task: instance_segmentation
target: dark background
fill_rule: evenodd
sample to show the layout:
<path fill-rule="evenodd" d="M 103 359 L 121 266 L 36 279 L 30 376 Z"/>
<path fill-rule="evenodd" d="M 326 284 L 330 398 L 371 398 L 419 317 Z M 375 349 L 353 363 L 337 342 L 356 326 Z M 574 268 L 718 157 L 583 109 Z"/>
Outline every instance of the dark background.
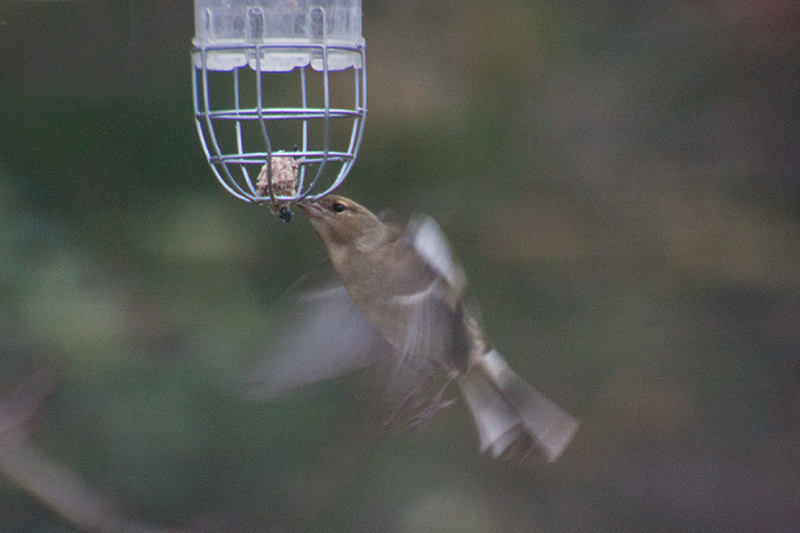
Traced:
<path fill-rule="evenodd" d="M 325 255 L 302 215 L 287 224 L 228 195 L 214 180 L 201 152 L 192 116 L 190 51 L 194 17 L 192 2 L 0 2 L 0 531 L 49 531 L 151 527 L 206 531 L 790 531 L 800 522 L 800 11 L 792 0 L 627 2 L 422 0 L 389 2 L 364 0 L 369 112 L 361 155 L 342 192 L 371 207 L 429 212 L 439 220 L 465 265 L 490 338 L 517 371 L 584 422 L 574 441 L 555 465 L 514 465 L 484 458 L 462 402 L 419 431 L 380 430 L 360 399 L 358 375 L 313 387 L 303 394 L 270 402 L 247 402 L 235 393 L 237 378 L 280 335 L 281 297 L 289 286 Z"/>

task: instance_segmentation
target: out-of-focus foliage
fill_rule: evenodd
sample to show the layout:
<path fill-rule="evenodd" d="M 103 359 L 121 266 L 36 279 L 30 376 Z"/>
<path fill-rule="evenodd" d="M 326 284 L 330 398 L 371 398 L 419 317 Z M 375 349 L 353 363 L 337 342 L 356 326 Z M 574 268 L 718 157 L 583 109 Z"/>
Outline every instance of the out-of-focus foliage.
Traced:
<path fill-rule="evenodd" d="M 128 523 L 202 531 L 562 531 L 791 530 L 800 515 L 800 62 L 800 11 L 795 2 L 610 2 L 440 1 L 364 2 L 370 108 L 361 156 L 342 191 L 369 206 L 427 211 L 441 221 L 463 261 L 492 341 L 518 372 L 585 422 L 558 464 L 536 467 L 509 465 L 482 457 L 463 405 L 457 403 L 421 431 L 382 430 L 364 400 L 358 375 L 271 402 L 249 402 L 236 393 L 241 374 L 277 337 L 283 292 L 325 256 L 301 215 L 287 226 L 263 210 L 236 201 L 215 184 L 200 151 L 192 118 L 189 51 L 194 19 L 191 2 L 0 2 L 0 468 L 0 531 L 71 531 L 87 525 L 10 473 L 21 441 L 77 484 L 50 488 L 87 504 L 82 486 Z"/>

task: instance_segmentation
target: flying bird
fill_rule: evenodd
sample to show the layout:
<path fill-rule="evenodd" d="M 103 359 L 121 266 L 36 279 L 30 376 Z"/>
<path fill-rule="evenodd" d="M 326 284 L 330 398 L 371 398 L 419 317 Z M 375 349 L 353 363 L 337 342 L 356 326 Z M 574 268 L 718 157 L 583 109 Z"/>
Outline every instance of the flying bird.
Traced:
<path fill-rule="evenodd" d="M 259 374 L 269 395 L 383 361 L 388 367 L 388 392 L 396 404 L 387 421 L 392 422 L 411 416 L 411 426 L 423 423 L 452 402 L 444 399 L 445 391 L 456 382 L 477 426 L 481 450 L 495 457 L 522 459 L 531 455 L 555 461 L 576 433 L 580 423 L 516 374 L 495 349 L 490 348 L 465 294 L 466 278 L 437 223 L 428 216 L 416 216 L 404 230 L 388 224 L 360 204 L 341 196 L 330 195 L 317 200 L 299 203 L 328 252 L 335 276 L 315 288 L 299 291 L 295 298 L 300 315 L 297 324 L 278 348 L 279 357 Z M 428 400 L 420 399 L 433 377 L 444 375 L 444 385 Z"/>

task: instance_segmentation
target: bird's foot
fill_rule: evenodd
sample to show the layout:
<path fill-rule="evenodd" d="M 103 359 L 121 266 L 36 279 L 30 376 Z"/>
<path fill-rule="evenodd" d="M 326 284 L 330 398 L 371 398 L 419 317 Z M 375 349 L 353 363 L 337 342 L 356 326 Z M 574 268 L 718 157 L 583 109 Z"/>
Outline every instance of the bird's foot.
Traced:
<path fill-rule="evenodd" d="M 444 400 L 444 395 L 449 385 L 455 378 L 451 375 L 434 397 L 420 405 L 418 411 L 409 423 L 409 429 L 415 429 L 420 427 L 426 423 L 440 410 L 452 405 L 455 401 L 454 399 L 448 400 Z"/>
<path fill-rule="evenodd" d="M 383 423 L 384 426 L 391 426 L 395 424 L 411 412 L 420 408 L 425 403 L 419 399 L 418 392 L 416 389 L 402 399 L 400 403 L 395 407 Z"/>
<path fill-rule="evenodd" d="M 446 381 L 439 391 L 429 400 L 420 400 L 419 398 L 424 385 L 427 380 L 418 386 L 406 396 L 401 401 L 384 422 L 384 426 L 390 426 L 395 424 L 412 413 L 415 413 L 407 425 L 411 429 L 415 429 L 421 427 L 431 419 L 438 411 L 447 407 L 454 403 L 454 399 L 448 400 L 444 400 L 444 395 L 449 385 L 456 377 L 451 375 Z"/>
<path fill-rule="evenodd" d="M 455 401 L 454 399 L 444 401 L 440 398 L 434 398 L 429 401 L 424 403 L 411 420 L 408 425 L 409 429 L 417 429 L 425 425 L 440 410 L 452 405 Z"/>

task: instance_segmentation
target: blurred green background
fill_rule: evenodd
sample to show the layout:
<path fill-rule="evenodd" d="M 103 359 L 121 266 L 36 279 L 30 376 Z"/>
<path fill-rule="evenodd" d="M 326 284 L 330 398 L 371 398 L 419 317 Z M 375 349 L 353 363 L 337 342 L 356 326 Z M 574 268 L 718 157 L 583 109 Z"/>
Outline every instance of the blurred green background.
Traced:
<path fill-rule="evenodd" d="M 800 512 L 800 7 L 789 0 L 711 2 L 364 0 L 369 112 L 360 157 L 342 192 L 371 207 L 430 212 L 440 221 L 467 269 L 490 338 L 517 371 L 583 421 L 580 433 L 555 465 L 513 465 L 484 458 L 463 403 L 449 409 L 420 431 L 380 430 L 360 395 L 358 375 L 309 388 L 302 394 L 270 402 L 246 402 L 236 394 L 236 379 L 280 335 L 281 295 L 325 255 L 302 215 L 287 224 L 230 196 L 215 182 L 202 154 L 192 118 L 190 50 L 193 27 L 192 2 L 126 1 L 0 2 L 0 530 L 48 532 L 158 528 L 199 531 L 794 531 Z M 58 506 L 72 496 L 83 515 Z"/>

